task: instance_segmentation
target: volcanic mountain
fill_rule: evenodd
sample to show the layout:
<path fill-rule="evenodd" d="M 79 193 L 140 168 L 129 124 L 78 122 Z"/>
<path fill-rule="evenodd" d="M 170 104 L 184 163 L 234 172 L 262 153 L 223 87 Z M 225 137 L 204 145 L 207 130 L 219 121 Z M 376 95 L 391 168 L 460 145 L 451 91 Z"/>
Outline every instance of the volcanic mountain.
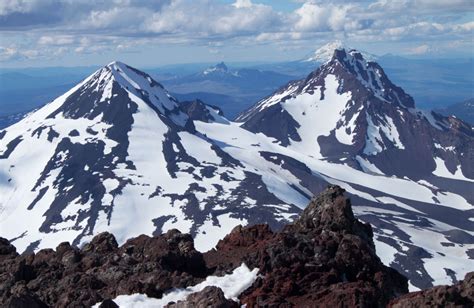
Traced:
<path fill-rule="evenodd" d="M 202 249 L 210 248 L 236 225 L 266 221 L 277 227 L 300 210 L 293 205 L 289 205 L 269 193 L 260 175 L 246 168 L 238 161 L 231 157 L 216 144 L 195 130 L 193 123 L 174 98 L 149 76 L 122 63 L 114 62 L 99 70 L 71 90 L 36 112 L 0 133 L 0 201 L 1 233 L 14 241 L 21 251 L 29 251 L 54 245 L 59 241 L 68 240 L 79 246 L 99 231 L 110 230 L 122 241 L 132 235 L 161 233 L 174 227 L 196 235 L 196 245 Z M 206 111 L 218 118 L 222 118 L 214 109 L 206 107 Z"/>
<path fill-rule="evenodd" d="M 334 51 L 332 58 L 304 79 L 290 83 L 272 95 L 264 99 L 237 117 L 237 121 L 243 122 L 241 127 L 254 133 L 272 138 L 273 142 L 297 154 L 288 155 L 309 167 L 313 176 L 318 175 L 328 182 L 342 185 L 354 195 L 355 211 L 361 219 L 376 225 L 376 240 L 382 252 L 386 248 L 386 262 L 411 277 L 411 283 L 420 287 L 426 287 L 444 277 L 453 277 L 452 270 L 457 267 L 459 272 L 466 266 L 472 267 L 474 255 L 473 218 L 474 188 L 473 180 L 474 136 L 472 126 L 453 117 L 445 117 L 438 114 L 417 109 L 414 100 L 399 87 L 393 84 L 383 70 L 376 62 L 368 60 L 358 51 L 339 48 Z M 452 266 L 441 262 L 438 257 L 444 258 L 449 255 L 461 257 L 460 266 Z M 314 194 L 316 190 L 303 180 L 302 184 Z"/>
<path fill-rule="evenodd" d="M 417 110 L 412 98 L 388 79 L 383 70 L 377 63 L 365 60 L 361 53 L 354 50 L 336 49 L 333 58 L 303 80 L 294 82 L 273 95 L 263 100 L 239 116 L 236 120 L 245 122 L 242 127 L 256 133 L 261 132 L 276 139 L 282 146 L 289 146 L 302 153 L 337 163 L 342 162 L 368 172 L 405 177 L 415 180 L 425 179 L 433 174 L 452 179 L 463 180 L 474 178 L 474 169 L 472 162 L 474 151 L 472 144 L 474 133 L 471 126 L 453 117 L 443 117 L 435 113 Z M 437 185 L 444 186 L 441 180 L 435 180 Z M 280 125 L 274 125 L 277 118 Z"/>
<path fill-rule="evenodd" d="M 474 266 L 473 185 L 473 128 L 459 120 L 417 110 L 410 96 L 394 85 L 375 62 L 366 61 L 359 52 L 337 49 L 331 59 L 303 80 L 290 83 L 240 116 L 241 123 L 228 121 L 218 109 L 197 101 L 181 104 L 147 74 L 118 62 L 109 64 L 54 101 L 0 132 L 0 235 L 10 240 L 21 252 L 53 247 L 66 240 L 80 247 L 103 230 L 113 233 L 120 245 L 129 237 L 164 233 L 174 228 L 192 235 L 199 251 L 209 250 L 237 224 L 248 225 L 264 222 L 276 230 L 295 218 L 308 203 L 312 195 L 321 192 L 329 183 L 342 186 L 352 197 L 356 217 L 375 226 L 375 244 L 383 262 L 397 269 L 410 279 L 411 287 L 423 288 L 460 279 Z"/>

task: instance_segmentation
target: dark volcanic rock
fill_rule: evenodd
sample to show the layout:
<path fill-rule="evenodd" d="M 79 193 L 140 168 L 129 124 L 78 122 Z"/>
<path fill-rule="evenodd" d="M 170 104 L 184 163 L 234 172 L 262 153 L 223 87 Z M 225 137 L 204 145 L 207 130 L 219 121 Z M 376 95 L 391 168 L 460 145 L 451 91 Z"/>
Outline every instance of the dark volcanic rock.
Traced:
<path fill-rule="evenodd" d="M 15 248 L 4 239 L 0 239 L 0 307 L 87 307 L 121 294 L 144 293 L 151 297 L 161 297 L 163 292 L 175 287 L 184 288 L 198 283 L 209 274 L 202 255 L 195 250 L 191 236 L 175 230 L 171 230 L 165 234 L 151 238 L 144 235 L 129 240 L 119 248 L 114 237 L 109 233 L 102 233 L 93 238 L 91 242 L 80 249 L 65 243 L 59 244 L 56 250 L 44 249 L 35 254 L 20 256 L 15 252 Z M 104 307 L 113 307 L 113 303 L 107 300 Z"/>
<path fill-rule="evenodd" d="M 390 302 L 389 307 L 397 308 L 414 307 L 474 307 L 474 272 L 471 272 L 466 275 L 464 280 L 459 282 L 452 286 L 438 286 L 425 290 L 408 294 L 394 300 Z"/>
<path fill-rule="evenodd" d="M 235 308 L 239 307 L 238 303 L 231 300 L 226 299 L 223 292 L 220 288 L 213 286 L 206 286 L 202 291 L 194 293 L 188 296 L 185 301 L 179 301 L 176 303 L 171 303 L 164 307 L 169 308 L 205 308 L 209 307 L 218 308 Z"/>
<path fill-rule="evenodd" d="M 11 291 L 12 295 L 5 304 L 6 307 L 11 308 L 44 308 L 49 307 L 45 303 L 40 300 L 34 293 L 27 289 L 27 287 L 23 284 L 17 284 Z"/>
<path fill-rule="evenodd" d="M 241 302 L 250 306 L 312 306 L 316 305 L 328 307 L 347 306 L 361 307 L 386 305 L 392 299 L 407 292 L 407 280 L 396 271 L 383 265 L 375 253 L 371 227 L 360 222 L 354 218 L 349 201 L 343 194 L 344 190 L 336 186 L 331 186 L 318 197 L 313 199 L 300 218 L 293 224 L 287 226 L 281 233 L 273 233 L 268 227 L 261 225 L 245 228 L 235 228 L 228 236 L 218 243 L 216 249 L 205 254 L 207 265 L 221 272 L 231 269 L 243 261 L 251 267 L 258 267 L 262 276 L 248 289 L 241 296 Z"/>
<path fill-rule="evenodd" d="M 203 254 L 195 250 L 192 237 L 173 229 L 157 237 L 140 236 L 129 240 L 119 248 L 114 237 L 109 233 L 101 233 L 81 249 L 66 243 L 59 244 L 56 250 L 44 249 L 35 254 L 20 256 L 7 240 L 0 238 L 0 307 L 88 307 L 102 301 L 101 307 L 117 307 L 113 300 L 117 295 L 139 293 L 158 299 L 171 288 L 186 288 L 202 281 L 209 275 L 225 275 L 244 263 L 250 268 L 258 268 L 260 274 L 256 281 L 240 295 L 240 304 L 245 304 L 249 307 L 259 306 L 298 307 L 383 307 L 390 302 L 393 307 L 445 306 L 470 306 L 474 297 L 474 272 L 467 276 L 465 280 L 451 287 L 443 286 L 395 298 L 407 292 L 407 279 L 391 268 L 384 266 L 376 254 L 370 225 L 361 223 L 354 217 L 350 202 L 344 195 L 344 190 L 337 186 L 330 186 L 319 196 L 314 198 L 296 222 L 287 226 L 280 232 L 273 232 L 268 225 L 238 226 L 217 245 L 215 249 Z M 168 304 L 168 307 L 237 307 L 238 304 L 225 298 L 222 290 L 216 287 L 207 287 L 203 291 L 192 294 L 186 300 Z"/>
<path fill-rule="evenodd" d="M 103 301 L 99 306 L 99 308 L 119 308 L 119 307 L 113 300 L 107 299 Z"/>
<path fill-rule="evenodd" d="M 216 120 L 212 115 L 209 109 L 214 109 L 215 113 L 221 116 L 224 116 L 222 110 L 215 106 L 210 105 L 206 105 L 205 103 L 198 99 L 192 101 L 185 101 L 180 103 L 180 107 L 182 111 L 188 115 L 190 119 L 205 122 L 211 122 Z"/>

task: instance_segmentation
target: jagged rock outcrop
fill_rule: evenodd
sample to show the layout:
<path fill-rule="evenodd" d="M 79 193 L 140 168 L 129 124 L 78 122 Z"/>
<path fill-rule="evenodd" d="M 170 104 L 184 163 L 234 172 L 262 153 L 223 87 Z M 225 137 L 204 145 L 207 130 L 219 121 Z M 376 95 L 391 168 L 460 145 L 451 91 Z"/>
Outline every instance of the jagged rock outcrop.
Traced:
<path fill-rule="evenodd" d="M 390 302 L 389 307 L 394 308 L 406 308 L 429 307 L 474 307 L 474 272 L 470 272 L 465 276 L 464 280 L 457 283 L 451 286 L 438 286 L 425 290 L 419 292 L 415 292 L 405 295 Z"/>
<path fill-rule="evenodd" d="M 129 240 L 120 247 L 111 233 L 101 233 L 80 249 L 67 243 L 60 244 L 55 250 L 44 249 L 35 254 L 19 255 L 8 240 L 0 238 L 0 307 L 88 307 L 100 302 L 102 307 L 117 307 L 113 300 L 119 295 L 141 293 L 153 298 L 158 298 L 173 288 L 184 288 L 198 284 L 210 275 L 224 275 L 244 263 L 250 268 L 258 268 L 260 276 L 252 285 L 239 296 L 240 302 L 248 307 L 261 306 L 298 307 L 382 307 L 390 303 L 393 307 L 418 306 L 437 304 L 445 306 L 471 304 L 474 292 L 474 273 L 466 277 L 465 281 L 451 287 L 440 287 L 396 298 L 408 292 L 407 279 L 393 269 L 384 266 L 376 254 L 371 227 L 358 221 L 352 213 L 350 200 L 344 196 L 344 190 L 337 186 L 330 186 L 319 196 L 313 199 L 299 219 L 279 232 L 272 231 L 268 225 L 239 226 L 218 243 L 217 248 L 203 254 L 195 250 L 192 237 L 175 230 L 153 237 L 143 235 Z M 216 287 L 207 287 L 181 301 L 170 303 L 168 307 L 238 307 L 237 303 L 224 297 L 222 290 Z"/>
<path fill-rule="evenodd" d="M 205 104 L 202 100 L 197 99 L 192 101 L 185 101 L 180 103 L 180 107 L 182 110 L 190 119 L 205 122 L 210 122 L 218 120 L 217 117 L 222 117 L 225 115 L 219 107 Z"/>
<path fill-rule="evenodd" d="M 354 218 L 349 199 L 344 197 L 344 190 L 337 186 L 330 186 L 318 197 L 314 198 L 298 220 L 293 224 L 287 226 L 282 232 L 273 233 L 265 224 L 246 228 L 236 228 L 225 238 L 218 243 L 216 250 L 204 254 L 208 267 L 214 267 L 219 271 L 226 271 L 242 261 L 251 267 L 258 267 L 262 276 L 248 289 L 241 296 L 241 301 L 249 306 L 287 306 L 310 307 L 317 305 L 327 307 L 335 307 L 340 305 L 356 307 L 377 306 L 386 305 L 390 299 L 408 292 L 406 278 L 391 268 L 384 266 L 375 253 L 370 225 L 362 223 Z"/>

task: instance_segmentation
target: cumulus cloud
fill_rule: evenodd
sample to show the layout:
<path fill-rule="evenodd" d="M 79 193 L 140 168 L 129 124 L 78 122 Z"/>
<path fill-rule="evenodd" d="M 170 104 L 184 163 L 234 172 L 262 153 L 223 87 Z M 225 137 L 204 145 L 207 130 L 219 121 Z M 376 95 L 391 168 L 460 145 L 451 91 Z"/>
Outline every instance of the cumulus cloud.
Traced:
<path fill-rule="evenodd" d="M 234 7 L 239 8 L 249 8 L 253 6 L 253 4 L 251 0 L 236 0 L 233 4 Z"/>
<path fill-rule="evenodd" d="M 312 3 L 304 3 L 301 7 L 295 11 L 297 16 L 295 26 L 296 31 L 331 31 L 329 30 L 338 31 L 343 30 L 346 23 L 346 18 L 347 12 L 350 6 L 346 5 L 334 5 L 330 4 L 324 5 Z"/>
<path fill-rule="evenodd" d="M 163 7 L 161 11 L 155 13 L 147 20 L 143 24 L 141 28 L 145 33 L 164 34 L 169 34 L 188 35 L 190 39 L 195 38 L 209 38 L 222 37 L 226 38 L 244 35 L 250 35 L 257 34 L 269 29 L 275 30 L 282 25 L 283 16 L 273 10 L 271 6 L 259 4 L 254 4 L 250 1 L 240 0 L 231 5 L 216 4 L 209 1 L 194 1 L 176 0 L 171 3 Z"/>
<path fill-rule="evenodd" d="M 20 61 L 23 60 L 29 59 L 33 59 L 38 57 L 40 52 L 37 50 L 35 50 L 21 49 L 16 46 L 0 46 L 0 62 Z"/>
<path fill-rule="evenodd" d="M 33 46 L 21 49 L 33 51 L 27 54 L 10 47 L 3 47 L 2 58 L 42 57 L 53 52 L 99 53 L 111 50 L 131 51 L 138 46 L 157 42 L 169 44 L 199 44 L 205 46 L 211 42 L 224 42 L 228 44 L 269 44 L 300 46 L 300 42 L 330 39 L 334 37 L 345 38 L 360 42 L 387 41 L 417 41 L 418 47 L 431 40 L 463 40 L 472 40 L 474 21 L 469 21 L 469 13 L 473 11 L 472 0 L 331 0 L 293 0 L 299 3 L 294 11 L 278 11 L 267 1 L 265 5 L 256 0 L 235 0 L 232 4 L 214 0 L 157 0 L 153 1 L 125 0 L 92 1 L 86 0 L 1 0 L 0 5 L 0 32 L 17 33 L 18 39 L 25 33 L 32 37 Z"/>

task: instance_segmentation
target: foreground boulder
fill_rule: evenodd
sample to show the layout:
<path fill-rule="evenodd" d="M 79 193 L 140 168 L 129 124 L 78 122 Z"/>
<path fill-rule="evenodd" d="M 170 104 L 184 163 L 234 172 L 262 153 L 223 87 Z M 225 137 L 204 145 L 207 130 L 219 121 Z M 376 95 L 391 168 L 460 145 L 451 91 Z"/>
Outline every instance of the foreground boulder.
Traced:
<path fill-rule="evenodd" d="M 337 186 L 331 186 L 312 200 L 299 219 L 278 233 L 273 233 L 265 224 L 246 228 L 238 227 L 217 244 L 217 249 L 204 254 L 208 267 L 213 267 L 218 271 L 225 272 L 243 261 L 250 267 L 258 267 L 262 276 L 248 289 L 241 296 L 241 302 L 246 303 L 248 307 L 259 306 L 337 307 L 341 305 L 355 307 L 385 306 L 391 299 L 408 292 L 407 279 L 391 268 L 384 266 L 376 254 L 371 226 L 362 223 L 354 217 L 349 199 L 344 197 L 344 190 Z"/>

